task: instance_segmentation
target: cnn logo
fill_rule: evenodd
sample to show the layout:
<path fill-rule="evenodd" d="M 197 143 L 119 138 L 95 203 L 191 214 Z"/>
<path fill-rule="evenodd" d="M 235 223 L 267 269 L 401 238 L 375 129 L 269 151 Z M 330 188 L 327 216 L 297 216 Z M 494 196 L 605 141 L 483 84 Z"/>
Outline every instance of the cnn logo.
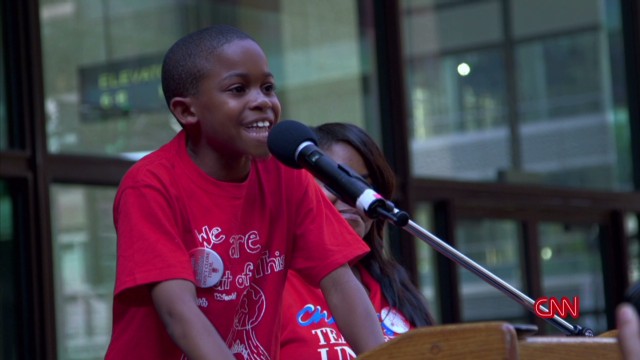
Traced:
<path fill-rule="evenodd" d="M 574 319 L 580 317 L 580 302 L 579 297 L 575 296 L 573 298 L 573 304 L 567 297 L 563 297 L 559 300 L 554 297 L 540 297 L 535 301 L 534 308 L 536 315 L 542 318 L 552 318 L 556 315 L 564 319 L 570 314 Z"/>

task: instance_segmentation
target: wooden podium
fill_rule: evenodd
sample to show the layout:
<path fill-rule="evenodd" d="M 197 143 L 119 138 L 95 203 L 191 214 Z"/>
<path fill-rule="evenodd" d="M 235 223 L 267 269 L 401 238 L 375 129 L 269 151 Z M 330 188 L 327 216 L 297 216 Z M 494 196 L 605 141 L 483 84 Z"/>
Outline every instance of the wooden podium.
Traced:
<path fill-rule="evenodd" d="M 615 330 L 596 337 L 548 336 L 518 335 L 515 326 L 505 322 L 480 322 L 476 323 L 457 324 L 427 327 L 412 330 L 387 342 L 376 349 L 358 356 L 359 360 L 465 359 L 493 360 L 498 359 L 543 359 L 547 360 L 562 359 L 574 359 L 623 360 L 617 341 Z"/>

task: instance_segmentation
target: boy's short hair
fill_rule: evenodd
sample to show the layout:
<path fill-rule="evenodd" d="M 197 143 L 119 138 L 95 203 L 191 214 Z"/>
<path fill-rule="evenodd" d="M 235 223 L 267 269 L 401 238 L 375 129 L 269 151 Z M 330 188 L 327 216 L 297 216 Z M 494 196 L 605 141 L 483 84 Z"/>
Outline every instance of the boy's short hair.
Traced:
<path fill-rule="evenodd" d="M 196 95 L 201 81 L 211 69 L 211 57 L 226 44 L 239 40 L 250 40 L 256 42 L 248 34 L 232 26 L 226 25 L 214 25 L 189 34 L 181 38 L 170 47 L 163 60 L 161 76 L 162 88 L 167 106 L 174 97 L 186 97 Z"/>

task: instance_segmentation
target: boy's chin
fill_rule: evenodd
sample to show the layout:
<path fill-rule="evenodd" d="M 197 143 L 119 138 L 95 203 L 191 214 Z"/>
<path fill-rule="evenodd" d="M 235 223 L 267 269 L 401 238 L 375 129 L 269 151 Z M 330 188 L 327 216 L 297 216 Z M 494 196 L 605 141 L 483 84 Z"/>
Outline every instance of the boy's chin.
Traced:
<path fill-rule="evenodd" d="M 255 159 L 261 161 L 269 159 L 271 156 L 271 155 L 268 151 L 265 153 L 254 154 L 253 157 Z"/>

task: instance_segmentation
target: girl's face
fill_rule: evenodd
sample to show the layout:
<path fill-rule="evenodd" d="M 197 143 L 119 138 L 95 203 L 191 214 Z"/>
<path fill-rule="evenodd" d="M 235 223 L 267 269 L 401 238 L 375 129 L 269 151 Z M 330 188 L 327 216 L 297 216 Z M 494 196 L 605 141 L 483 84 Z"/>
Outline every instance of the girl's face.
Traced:
<path fill-rule="evenodd" d="M 269 69 L 267 59 L 259 45 L 250 40 L 238 40 L 225 45 L 210 59 L 211 69 L 199 86 L 198 94 L 191 97 L 190 105 L 199 125 L 198 151 L 210 160 L 228 164 L 244 163 L 251 158 L 263 158 L 268 157 L 267 139 L 269 131 L 278 121 L 281 113 L 281 107 L 275 92 L 275 80 Z"/>
<path fill-rule="evenodd" d="M 363 159 L 355 149 L 349 145 L 343 142 L 338 142 L 333 144 L 327 149 L 323 149 L 326 155 L 330 157 L 338 163 L 346 165 L 361 176 L 367 181 L 370 181 L 369 175 Z M 343 217 L 362 238 L 367 234 L 373 224 L 373 220 L 369 219 L 363 212 L 341 201 L 323 186 L 324 191 L 326 195 Z"/>

